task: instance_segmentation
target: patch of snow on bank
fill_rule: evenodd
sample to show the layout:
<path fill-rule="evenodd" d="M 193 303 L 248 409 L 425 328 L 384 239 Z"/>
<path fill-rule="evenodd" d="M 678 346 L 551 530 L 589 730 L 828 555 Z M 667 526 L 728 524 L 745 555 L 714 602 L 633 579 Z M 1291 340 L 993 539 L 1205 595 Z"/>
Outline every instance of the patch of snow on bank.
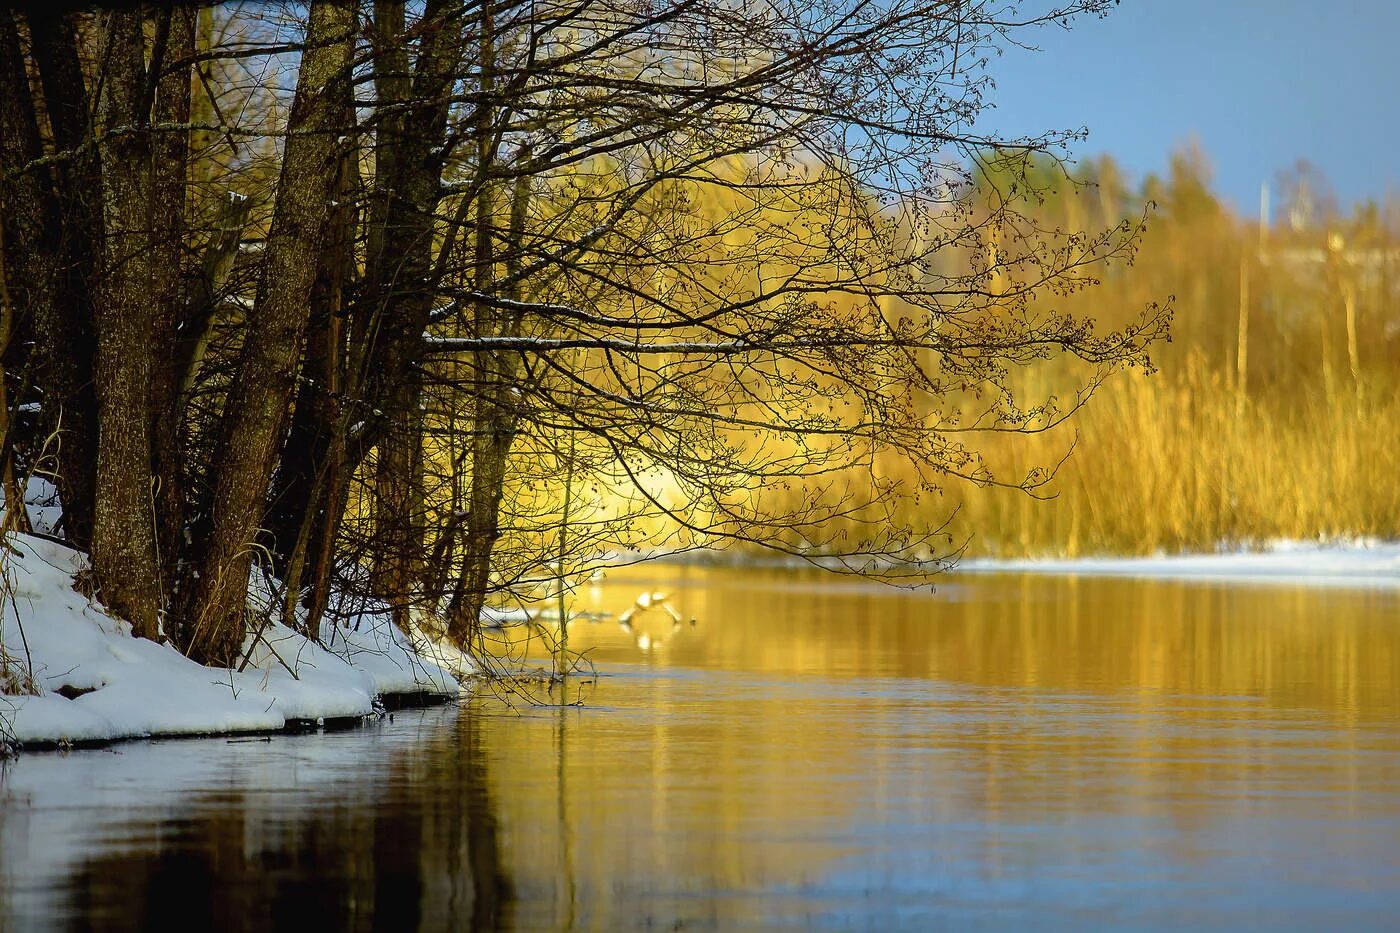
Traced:
<path fill-rule="evenodd" d="M 129 624 L 111 617 L 73 589 L 73 575 L 86 568 L 86 558 L 78 552 L 35 536 L 12 534 L 0 541 L 10 552 L 0 557 L 4 575 L 2 644 L 11 672 L 31 676 L 38 695 L 0 695 L 0 719 L 9 739 L 20 743 L 101 740 L 146 736 L 276 730 L 291 720 L 370 715 L 377 695 L 386 692 L 456 693 L 456 684 L 448 670 L 419 656 L 404 636 L 384 621 L 333 640 L 329 649 L 277 624 L 245 643 L 250 659 L 243 671 L 205 667 L 190 661 L 169 645 L 132 637 Z"/>
<path fill-rule="evenodd" d="M 534 619 L 535 613 L 525 608 L 513 607 L 502 607 L 482 606 L 479 617 L 483 627 L 499 629 L 511 624 L 527 623 Z"/>
<path fill-rule="evenodd" d="M 32 530 L 43 534 L 55 534 L 62 512 L 56 487 L 49 481 L 41 477 L 30 477 L 26 483 L 24 491 L 25 510 Z M 8 505 L 0 495 L 0 521 L 7 519 Z"/>
<path fill-rule="evenodd" d="M 953 573 L 1016 572 L 1231 582 L 1247 582 L 1306 585 L 1400 588 L 1400 543 L 1362 540 L 1339 544 L 1287 541 L 1269 542 L 1262 551 L 1127 558 L 1023 559 L 968 559 L 959 563 Z"/>

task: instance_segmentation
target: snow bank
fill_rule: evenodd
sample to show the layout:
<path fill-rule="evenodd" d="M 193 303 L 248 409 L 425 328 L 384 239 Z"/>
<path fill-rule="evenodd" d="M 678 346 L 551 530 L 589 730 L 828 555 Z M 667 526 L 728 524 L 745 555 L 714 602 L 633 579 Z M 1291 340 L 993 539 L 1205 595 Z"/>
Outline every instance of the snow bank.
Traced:
<path fill-rule="evenodd" d="M 1133 558 L 1038 559 L 1018 560 L 967 559 L 957 564 L 954 573 L 1003 572 L 1067 574 L 1184 580 L 1359 587 L 1400 588 L 1400 543 L 1363 540 L 1340 544 L 1282 541 L 1270 542 L 1262 551 Z"/>
<path fill-rule="evenodd" d="M 36 536 L 14 534 L 0 541 L 8 552 L 0 556 L 0 570 L 4 577 L 2 642 L 9 681 L 29 681 L 37 695 L 0 695 L 0 724 L 10 740 L 23 743 L 107 740 L 142 736 L 277 730 L 290 721 L 370 715 L 377 697 L 385 693 L 457 694 L 457 683 L 450 671 L 463 666 L 459 657 L 440 664 L 379 614 L 354 617 L 347 627 L 332 627 L 318 644 L 283 626 L 272 624 L 244 644 L 250 660 L 242 671 L 202 667 L 167 645 L 133 637 L 129 624 L 111 617 L 72 588 L 73 575 L 86 567 L 84 555 Z"/>

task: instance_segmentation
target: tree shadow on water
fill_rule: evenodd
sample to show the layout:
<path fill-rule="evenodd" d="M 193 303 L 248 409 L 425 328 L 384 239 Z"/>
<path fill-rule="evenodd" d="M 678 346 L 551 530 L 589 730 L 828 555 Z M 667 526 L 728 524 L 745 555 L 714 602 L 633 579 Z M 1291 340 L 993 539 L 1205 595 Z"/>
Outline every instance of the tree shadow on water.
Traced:
<path fill-rule="evenodd" d="M 336 786 L 305 787 L 305 806 L 269 805 L 264 798 L 279 794 L 243 789 L 193 795 L 166 820 L 136 830 L 145 834 L 87 857 L 65 884 L 72 930 L 393 930 L 438 929 L 486 930 L 498 928 L 514 894 L 499 859 L 497 818 L 487 784 L 486 755 L 481 752 L 479 726 L 464 714 L 459 731 L 366 778 L 367 784 L 338 795 Z"/>

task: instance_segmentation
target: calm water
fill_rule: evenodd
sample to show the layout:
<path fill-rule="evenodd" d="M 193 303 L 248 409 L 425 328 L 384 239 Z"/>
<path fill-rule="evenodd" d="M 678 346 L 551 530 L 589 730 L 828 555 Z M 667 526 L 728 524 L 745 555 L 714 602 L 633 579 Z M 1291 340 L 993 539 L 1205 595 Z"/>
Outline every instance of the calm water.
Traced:
<path fill-rule="evenodd" d="M 0 789 L 0 929 L 163 926 L 182 929 L 716 929 L 1245 928 L 1379 929 L 1400 927 L 1400 592 L 1007 576 L 950 578 L 932 597 L 803 573 L 669 568 L 615 574 L 580 600 L 585 608 L 623 610 L 642 589 L 665 588 L 695 630 L 654 612 L 631 635 L 608 623 L 572 630 L 600 670 L 582 708 L 534 708 L 482 698 L 460 707 L 408 713 L 356 732 L 255 741 L 214 740 L 133 744 L 106 751 L 28 755 L 6 769 Z"/>

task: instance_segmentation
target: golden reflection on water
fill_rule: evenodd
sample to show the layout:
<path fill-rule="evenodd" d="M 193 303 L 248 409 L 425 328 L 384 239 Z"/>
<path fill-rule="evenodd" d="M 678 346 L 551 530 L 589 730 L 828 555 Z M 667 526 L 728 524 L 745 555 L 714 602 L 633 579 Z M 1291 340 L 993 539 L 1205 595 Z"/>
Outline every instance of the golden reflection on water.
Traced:
<path fill-rule="evenodd" d="M 488 701 L 474 704 L 503 831 L 501 855 L 522 893 L 509 914 L 521 927 L 608 928 L 623 918 L 745 925 L 969 919 L 1007 899 L 1035 910 L 1071 905 L 1077 919 L 1124 916 L 1170 896 L 1161 879 L 1181 875 L 1199 887 L 1200 916 L 1174 906 L 1169 916 L 1200 919 L 1261 884 L 1281 921 L 1306 908 L 1359 916 L 1400 905 L 1400 604 L 1396 592 L 1023 576 L 949 577 L 933 595 L 794 572 L 675 568 L 618 573 L 580 599 L 578 608 L 620 612 L 641 592 L 663 590 L 694 630 L 653 611 L 626 633 L 613 624 L 574 623 L 569 637 L 603 672 L 582 710 L 501 713 Z M 1360 885 L 1374 897 L 1291 903 L 1316 887 L 1319 869 L 1343 888 Z M 1113 877 L 1124 892 L 1146 886 L 1135 903 L 1102 888 Z"/>
<path fill-rule="evenodd" d="M 1024 575 L 944 577 L 932 593 L 791 570 L 721 570 L 681 566 L 649 571 L 627 570 L 581 592 L 575 608 L 619 613 L 641 592 L 662 591 L 684 619 L 697 618 L 697 627 L 676 629 L 669 617 L 656 611 L 638 617 L 631 635 L 610 622 L 571 624 L 570 645 L 601 665 L 630 662 L 830 677 L 901 677 L 1010 688 L 1121 693 L 1125 691 L 1247 697 L 1275 704 L 1310 707 L 1340 718 L 1395 715 L 1400 698 L 1400 591 Z M 638 635 L 646 636 L 649 648 L 638 648 Z"/>
<path fill-rule="evenodd" d="M 570 639 L 599 670 L 542 699 L 584 706 L 534 706 L 481 696 L 456 709 L 408 713 L 355 732 L 256 741 L 135 744 L 116 751 L 22 757 L 0 779 L 0 930 L 64 923 L 103 930 L 169 924 L 181 929 L 467 929 L 575 930 L 810 927 L 848 929 L 1172 927 L 1387 928 L 1400 905 L 1400 592 L 1021 576 L 947 577 L 932 595 L 801 572 L 656 567 L 616 572 L 576 597 L 575 608 L 621 613 L 643 592 L 665 591 L 683 624 L 656 610 L 636 616 L 630 633 L 611 622 L 573 625 Z"/>

